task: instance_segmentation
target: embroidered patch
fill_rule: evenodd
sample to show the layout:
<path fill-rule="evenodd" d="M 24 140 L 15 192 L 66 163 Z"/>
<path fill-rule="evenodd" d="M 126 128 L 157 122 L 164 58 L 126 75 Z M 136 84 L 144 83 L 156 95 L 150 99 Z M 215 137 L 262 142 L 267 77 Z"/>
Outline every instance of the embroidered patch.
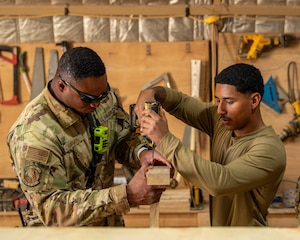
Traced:
<path fill-rule="evenodd" d="M 25 158 L 30 159 L 41 162 L 47 162 L 47 161 L 49 157 L 49 151 L 45 150 L 41 150 L 41 149 L 30 146 L 27 149 Z"/>
<path fill-rule="evenodd" d="M 40 183 L 41 173 L 42 172 L 39 166 L 31 165 L 29 167 L 28 165 L 25 169 L 23 181 L 26 186 L 32 187 L 36 186 Z"/>

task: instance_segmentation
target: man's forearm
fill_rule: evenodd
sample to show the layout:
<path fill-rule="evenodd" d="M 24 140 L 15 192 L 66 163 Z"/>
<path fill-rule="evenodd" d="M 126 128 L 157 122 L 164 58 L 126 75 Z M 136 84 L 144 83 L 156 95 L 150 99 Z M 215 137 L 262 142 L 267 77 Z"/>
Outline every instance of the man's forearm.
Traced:
<path fill-rule="evenodd" d="M 165 87 L 158 86 L 153 88 L 154 94 L 155 99 L 159 102 L 162 103 L 165 101 L 166 97 L 166 92 L 164 88 Z"/>

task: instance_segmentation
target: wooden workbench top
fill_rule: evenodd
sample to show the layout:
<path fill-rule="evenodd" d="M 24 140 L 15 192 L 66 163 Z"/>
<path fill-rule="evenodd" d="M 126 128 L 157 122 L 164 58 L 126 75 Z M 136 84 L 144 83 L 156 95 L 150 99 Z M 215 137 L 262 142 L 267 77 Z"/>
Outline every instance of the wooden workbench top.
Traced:
<path fill-rule="evenodd" d="M 162 239 L 182 240 L 187 239 L 191 240 L 196 239 L 216 239 L 221 240 L 246 239 L 253 239 L 258 240 L 262 239 L 283 240 L 300 240 L 300 228 L 256 228 L 252 227 L 244 228 L 231 228 L 227 227 L 213 228 L 208 227 L 190 228 L 105 228 L 98 228 L 0 228 L 0 233 L 1 239 L 20 240 L 38 240 L 42 239 L 71 240 L 83 239 L 87 240 L 91 239 L 93 240 L 101 238 L 102 239 L 119 239 L 126 240 L 141 239 L 145 240 Z"/>

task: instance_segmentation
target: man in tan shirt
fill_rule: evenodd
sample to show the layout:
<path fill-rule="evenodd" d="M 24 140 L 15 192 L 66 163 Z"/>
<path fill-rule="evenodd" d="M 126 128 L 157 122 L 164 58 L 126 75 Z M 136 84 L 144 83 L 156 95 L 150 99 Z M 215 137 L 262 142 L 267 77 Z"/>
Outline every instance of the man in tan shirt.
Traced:
<path fill-rule="evenodd" d="M 210 217 L 212 226 L 268 226 L 267 220 L 268 208 L 276 193 L 284 174 L 286 163 L 286 155 L 284 146 L 271 126 L 265 126 L 260 111 L 260 105 L 264 91 L 264 84 L 260 71 L 253 66 L 246 64 L 235 64 L 225 69 L 215 77 L 215 104 L 203 102 L 177 91 L 163 87 L 156 87 L 142 91 L 138 98 L 135 109 L 141 124 L 141 130 L 151 138 L 156 144 L 156 150 L 169 160 L 178 172 L 191 183 L 207 191 L 210 195 Z M 162 105 L 163 109 L 185 123 L 207 134 L 211 140 L 211 157 L 210 161 L 205 160 L 186 147 L 183 143 L 170 132 L 164 112 L 160 115 L 149 109 L 143 110 L 145 101 L 159 101 Z"/>

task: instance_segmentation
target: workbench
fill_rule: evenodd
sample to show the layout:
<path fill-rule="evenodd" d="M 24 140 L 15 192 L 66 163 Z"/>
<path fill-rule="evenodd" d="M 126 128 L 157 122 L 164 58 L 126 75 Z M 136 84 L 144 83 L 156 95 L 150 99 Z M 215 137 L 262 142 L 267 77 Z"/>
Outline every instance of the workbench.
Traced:
<path fill-rule="evenodd" d="M 202 210 L 166 209 L 161 209 L 159 213 L 159 217 L 160 227 L 206 227 L 210 226 L 209 221 L 209 215 L 208 206 L 204 204 L 204 208 Z M 270 208 L 268 218 L 269 223 L 272 228 L 278 227 L 283 228 L 297 228 L 298 224 L 297 216 L 293 208 L 287 208 L 279 209 Z M 125 220 L 126 227 L 131 228 L 140 228 L 149 227 L 149 209 L 145 208 L 141 208 L 133 207 L 129 213 L 124 216 Z M 0 227 L 22 227 L 21 223 L 20 218 L 17 212 L 0 212 Z"/>
<path fill-rule="evenodd" d="M 141 239 L 145 240 L 162 239 L 182 240 L 185 239 L 191 240 L 198 239 L 210 239 L 227 240 L 242 239 L 246 240 L 251 239 L 259 240 L 263 239 L 282 240 L 300 240 L 300 228 L 266 228 L 252 227 L 242 228 L 216 227 L 212 228 L 208 227 L 190 228 L 108 228 L 100 227 L 98 228 L 0 228 L 1 239 L 20 240 L 29 240 L 51 239 L 60 240 L 79 240 L 83 239 L 87 240 L 104 239 L 108 239 L 112 240 L 117 239 L 128 240 Z"/>

